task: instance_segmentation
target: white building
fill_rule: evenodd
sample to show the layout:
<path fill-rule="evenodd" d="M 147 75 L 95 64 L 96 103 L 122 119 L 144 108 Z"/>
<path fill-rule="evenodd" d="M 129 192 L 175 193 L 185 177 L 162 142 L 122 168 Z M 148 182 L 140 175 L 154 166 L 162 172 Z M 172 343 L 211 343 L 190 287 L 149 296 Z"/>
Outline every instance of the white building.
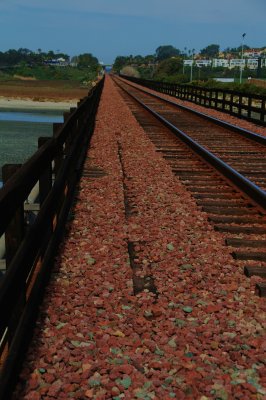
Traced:
<path fill-rule="evenodd" d="M 261 58 L 261 67 L 266 67 L 266 58 Z"/>
<path fill-rule="evenodd" d="M 58 66 L 65 67 L 69 65 L 69 61 L 61 57 L 60 58 L 47 60 L 43 62 L 47 65 L 54 66 Z"/>
<path fill-rule="evenodd" d="M 214 68 L 218 67 L 229 68 L 229 60 L 225 59 L 213 59 L 212 65 Z"/>
<path fill-rule="evenodd" d="M 198 67 L 211 67 L 215 68 L 220 67 L 232 69 L 235 68 L 239 68 L 242 66 L 243 70 L 246 67 L 251 70 L 254 70 L 258 68 L 258 58 L 240 59 L 230 59 L 232 60 L 218 58 L 220 59 L 214 58 L 216 59 L 208 60 L 195 60 L 189 59 L 183 60 L 183 65 L 191 67 L 191 65 L 195 65 Z M 261 67 L 266 67 L 266 58 L 262 58 L 261 61 Z"/>
<path fill-rule="evenodd" d="M 240 59 L 231 59 L 230 62 L 229 68 L 231 69 L 236 68 L 240 68 L 242 66 L 243 69 L 245 66 L 246 61 L 243 59 L 244 60 Z"/>
<path fill-rule="evenodd" d="M 196 60 L 196 66 L 199 67 L 208 67 L 212 66 L 212 60 Z"/>
<path fill-rule="evenodd" d="M 243 52 L 243 56 L 246 58 L 255 58 L 260 56 L 263 52 L 263 50 L 259 49 L 248 49 Z"/>
<path fill-rule="evenodd" d="M 258 59 L 253 59 L 254 58 L 250 59 L 247 59 L 247 61 L 246 65 L 248 69 L 252 69 L 254 70 L 258 68 Z"/>

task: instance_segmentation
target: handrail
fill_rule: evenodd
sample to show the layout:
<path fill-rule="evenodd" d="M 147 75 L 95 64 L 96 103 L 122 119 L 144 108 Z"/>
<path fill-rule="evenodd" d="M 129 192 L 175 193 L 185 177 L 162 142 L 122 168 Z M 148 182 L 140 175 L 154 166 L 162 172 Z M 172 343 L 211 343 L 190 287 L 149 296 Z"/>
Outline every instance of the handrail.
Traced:
<path fill-rule="evenodd" d="M 24 163 L 21 167 L 6 183 L 0 190 L 0 219 L 1 223 L 0 228 L 0 236 L 3 234 L 11 217 L 13 216 L 17 208 L 21 203 L 21 201 L 26 199 L 32 188 L 36 183 L 40 175 L 40 171 L 49 165 L 62 148 L 66 140 L 70 135 L 71 130 L 76 122 L 83 118 L 84 112 L 88 106 L 88 102 L 92 99 L 95 89 L 84 99 L 76 110 L 70 115 L 54 137 L 49 140 L 36 151 L 29 160 Z"/>
<path fill-rule="evenodd" d="M 163 82 L 141 79 L 120 74 L 121 77 L 125 79 L 159 92 L 175 97 L 179 99 L 189 101 L 205 107 L 212 108 L 238 117 L 250 121 L 259 125 L 266 126 L 266 95 L 248 94 L 229 89 L 213 88 L 207 88 L 199 86 L 180 84 L 174 84 Z"/>
<path fill-rule="evenodd" d="M 174 105 L 173 106 L 191 113 L 195 115 L 203 117 L 203 118 L 213 122 L 216 124 L 226 128 L 228 128 L 232 131 L 236 132 L 243 136 L 256 142 L 261 144 L 266 145 L 266 137 L 246 129 L 217 118 L 210 115 L 181 104 L 175 102 L 165 98 L 157 94 L 151 92 L 147 92 L 145 89 L 138 87 L 137 89 L 142 92 L 152 97 L 159 99 L 168 104 Z M 134 87 L 135 86 L 127 82 L 127 85 Z"/>
<path fill-rule="evenodd" d="M 1 222 L 0 231 L 7 237 L 14 218 L 17 214 L 21 215 L 15 228 L 20 230 L 21 236 L 15 237 L 17 241 L 13 249 L 13 253 L 8 255 L 9 260 L 6 272 L 0 282 L 0 400 L 8 399 L 15 384 L 21 363 L 33 330 L 34 323 L 38 312 L 38 306 L 41 301 L 45 284 L 48 280 L 53 260 L 59 245 L 85 157 L 89 142 L 93 132 L 97 110 L 104 82 L 104 77 L 81 103 L 77 108 L 65 116 L 65 123 L 61 125 L 52 138 L 47 140 L 31 158 L 14 173 L 0 191 L 0 218 Z M 25 200 L 38 181 L 40 189 L 40 209 L 31 225 L 25 226 L 25 218 L 26 212 L 24 206 Z"/>
<path fill-rule="evenodd" d="M 263 190 L 220 159 L 211 152 L 202 146 L 194 140 L 189 136 L 147 105 L 137 97 L 126 89 L 117 83 L 126 93 L 144 108 L 160 121 L 166 126 L 178 137 L 184 142 L 206 161 L 213 166 L 227 178 L 244 193 L 252 200 L 262 207 L 264 209 L 266 209 L 266 194 Z"/>

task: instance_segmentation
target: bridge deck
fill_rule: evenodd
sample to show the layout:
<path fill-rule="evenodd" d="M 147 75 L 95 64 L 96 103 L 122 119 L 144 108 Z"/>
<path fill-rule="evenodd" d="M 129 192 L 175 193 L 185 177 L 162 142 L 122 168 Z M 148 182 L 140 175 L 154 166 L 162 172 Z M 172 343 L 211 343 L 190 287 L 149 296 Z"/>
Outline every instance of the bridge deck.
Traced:
<path fill-rule="evenodd" d="M 139 126 L 108 76 L 98 112 L 96 128 L 88 154 L 75 205 L 38 321 L 34 339 L 28 354 L 15 395 L 19 399 L 73 398 L 80 399 L 131 399 L 135 398 L 152 399 L 240 398 L 244 399 L 263 398 L 262 366 L 263 354 L 262 306 L 264 300 L 254 296 L 254 278 L 247 279 L 224 245 L 222 236 L 210 226 L 205 215 L 200 212 L 191 196 L 175 177 L 170 168 Z"/>

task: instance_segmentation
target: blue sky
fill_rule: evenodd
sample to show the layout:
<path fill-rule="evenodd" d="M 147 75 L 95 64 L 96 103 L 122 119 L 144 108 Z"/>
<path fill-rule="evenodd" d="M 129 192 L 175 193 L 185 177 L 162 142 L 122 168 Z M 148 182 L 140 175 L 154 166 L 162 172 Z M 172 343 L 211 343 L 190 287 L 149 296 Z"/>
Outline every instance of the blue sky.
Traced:
<path fill-rule="evenodd" d="M 246 33 L 245 43 L 253 47 L 259 47 L 266 46 L 266 0 L 112 0 L 0 0 L 0 51 L 5 51 L 11 48 L 17 49 L 22 47 L 34 50 L 40 48 L 45 51 L 51 50 L 55 51 L 59 50 L 72 56 L 91 51 L 100 61 L 111 63 L 117 55 L 142 55 L 153 54 L 158 46 L 170 44 L 182 50 L 186 47 L 190 49 L 194 48 L 198 51 L 210 44 L 220 44 L 221 48 L 240 46 L 242 34 Z"/>

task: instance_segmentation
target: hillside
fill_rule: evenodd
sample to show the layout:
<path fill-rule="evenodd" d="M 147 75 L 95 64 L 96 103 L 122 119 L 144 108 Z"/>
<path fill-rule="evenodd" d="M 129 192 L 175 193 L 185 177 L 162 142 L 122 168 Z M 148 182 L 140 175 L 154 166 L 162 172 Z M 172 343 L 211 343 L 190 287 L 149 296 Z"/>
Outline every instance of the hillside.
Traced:
<path fill-rule="evenodd" d="M 10 98 L 31 99 L 38 101 L 45 101 L 49 100 L 56 101 L 79 99 L 84 97 L 88 94 L 89 87 L 82 87 L 78 81 L 56 81 L 48 80 L 50 81 L 28 80 L 11 80 L 9 81 L 0 81 L 0 97 Z"/>

